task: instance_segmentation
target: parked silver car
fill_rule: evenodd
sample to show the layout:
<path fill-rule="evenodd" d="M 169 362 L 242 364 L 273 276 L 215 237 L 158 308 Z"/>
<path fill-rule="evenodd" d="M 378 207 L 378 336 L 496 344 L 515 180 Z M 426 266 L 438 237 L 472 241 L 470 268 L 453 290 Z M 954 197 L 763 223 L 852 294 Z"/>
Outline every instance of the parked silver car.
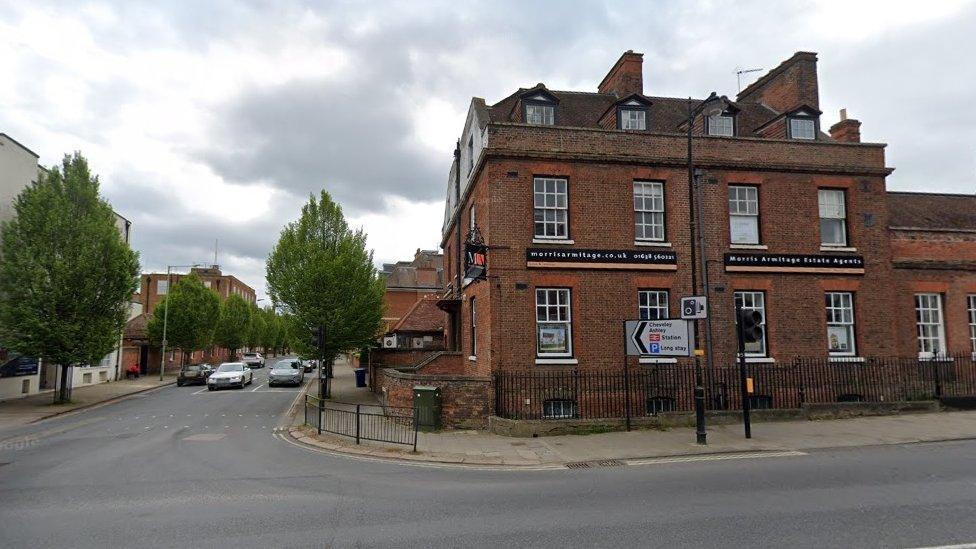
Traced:
<path fill-rule="evenodd" d="M 241 362 L 246 363 L 248 367 L 252 368 L 263 368 L 265 365 L 265 359 L 260 353 L 254 352 L 247 352 L 242 355 Z"/>
<path fill-rule="evenodd" d="M 304 380 L 304 369 L 301 361 L 297 359 L 287 359 L 278 361 L 271 369 L 268 374 L 268 385 L 270 386 L 286 384 L 300 386 Z"/>
<path fill-rule="evenodd" d="M 213 390 L 224 387 L 237 387 L 242 389 L 247 385 L 253 383 L 253 371 L 242 362 L 231 362 L 227 363 L 222 363 L 217 369 L 207 380 L 207 385 L 209 390 Z"/>

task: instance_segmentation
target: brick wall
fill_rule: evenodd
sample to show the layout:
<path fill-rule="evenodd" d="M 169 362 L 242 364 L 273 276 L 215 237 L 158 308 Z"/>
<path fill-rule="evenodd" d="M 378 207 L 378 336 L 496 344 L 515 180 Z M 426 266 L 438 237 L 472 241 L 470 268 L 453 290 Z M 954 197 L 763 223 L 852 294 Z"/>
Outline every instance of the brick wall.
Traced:
<path fill-rule="evenodd" d="M 488 416 L 492 413 L 491 406 L 494 396 L 492 383 L 490 378 L 474 376 L 426 375 L 400 372 L 390 369 L 382 369 L 378 372 L 377 383 L 381 397 L 388 406 L 413 406 L 413 387 L 422 385 L 440 387 L 442 396 L 442 425 L 447 428 L 486 428 Z"/>

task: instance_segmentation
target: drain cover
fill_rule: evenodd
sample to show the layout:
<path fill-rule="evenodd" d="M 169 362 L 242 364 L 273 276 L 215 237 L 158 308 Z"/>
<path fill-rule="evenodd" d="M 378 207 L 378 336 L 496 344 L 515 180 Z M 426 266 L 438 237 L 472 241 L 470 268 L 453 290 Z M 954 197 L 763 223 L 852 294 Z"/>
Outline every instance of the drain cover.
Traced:
<path fill-rule="evenodd" d="M 597 465 L 604 467 L 612 467 L 621 466 L 625 464 L 623 462 L 615 459 L 610 459 L 606 460 L 597 461 Z"/>
<path fill-rule="evenodd" d="M 564 467 L 571 469 L 581 469 L 590 468 L 590 464 L 587 462 L 576 462 L 572 463 L 567 463 Z"/>

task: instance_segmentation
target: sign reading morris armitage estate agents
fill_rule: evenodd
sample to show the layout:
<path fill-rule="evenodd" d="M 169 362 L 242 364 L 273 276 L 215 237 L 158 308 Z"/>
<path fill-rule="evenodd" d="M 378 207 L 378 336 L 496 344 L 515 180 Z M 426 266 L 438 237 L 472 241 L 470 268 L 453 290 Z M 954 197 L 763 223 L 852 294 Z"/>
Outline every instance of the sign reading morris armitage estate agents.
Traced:
<path fill-rule="evenodd" d="M 748 254 L 726 253 L 725 258 L 725 269 L 729 272 L 769 272 L 811 274 L 864 274 L 865 268 L 864 257 L 857 255 L 814 255 L 792 254 Z"/>
<path fill-rule="evenodd" d="M 612 250 L 527 248 L 526 253 L 527 268 L 569 268 L 592 269 L 662 270 L 677 270 L 676 253 L 672 251 Z"/>

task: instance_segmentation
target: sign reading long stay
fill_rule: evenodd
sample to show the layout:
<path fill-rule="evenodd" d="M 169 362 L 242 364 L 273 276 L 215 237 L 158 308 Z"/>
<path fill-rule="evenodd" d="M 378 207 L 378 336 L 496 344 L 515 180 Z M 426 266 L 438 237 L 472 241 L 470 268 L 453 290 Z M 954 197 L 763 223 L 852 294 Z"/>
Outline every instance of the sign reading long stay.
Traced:
<path fill-rule="evenodd" d="M 534 248 L 527 248 L 526 253 L 527 268 L 565 268 L 598 269 L 651 270 L 677 270 L 677 254 L 672 251 L 612 250 Z"/>

